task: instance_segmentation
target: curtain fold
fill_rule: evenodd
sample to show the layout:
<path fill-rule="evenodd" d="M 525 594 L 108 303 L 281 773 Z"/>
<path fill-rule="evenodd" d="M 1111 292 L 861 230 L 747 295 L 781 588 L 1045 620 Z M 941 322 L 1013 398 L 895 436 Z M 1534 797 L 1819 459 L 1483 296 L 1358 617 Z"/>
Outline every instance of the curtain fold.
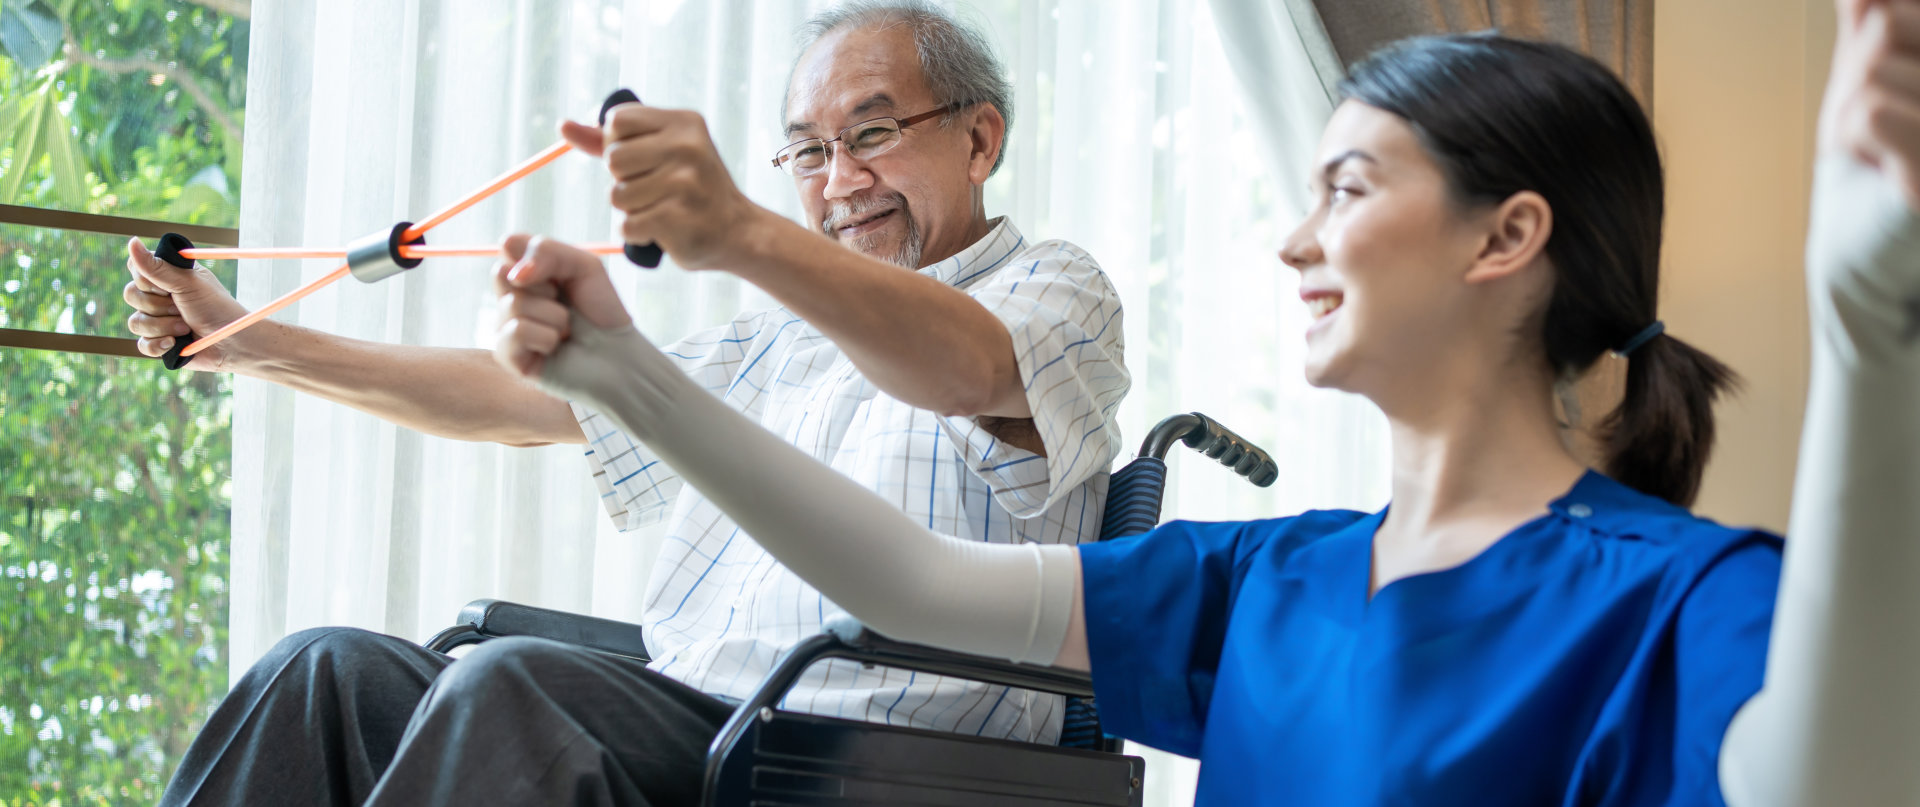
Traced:
<path fill-rule="evenodd" d="M 1273 488 L 1253 489 L 1198 455 L 1175 457 L 1167 516 L 1218 519 L 1282 516 L 1313 507 L 1379 508 L 1386 496 L 1384 423 L 1362 400 L 1306 386 L 1300 356 L 1308 317 L 1276 249 L 1306 202 L 1301 177 L 1327 113 L 1338 62 L 1307 0 L 1262 10 L 1220 0 L 974 0 L 950 5 L 994 40 L 1016 90 L 1007 164 L 985 189 L 988 215 L 1010 215 L 1029 237 L 1070 239 L 1095 255 L 1123 294 L 1133 392 L 1119 413 L 1129 447 L 1164 415 L 1197 410 L 1215 417 L 1279 457 L 1283 476 Z M 255 8 L 241 230 L 246 245 L 332 245 L 437 209 L 553 142 L 560 118 L 591 119 L 611 88 L 628 85 L 649 103 L 701 111 L 738 184 L 754 200 L 791 217 L 799 213 L 791 180 L 766 164 L 783 140 L 778 116 L 799 23 L 828 3 L 799 0 L 409 0 L 278 0 Z M 232 665 L 236 675 L 288 631 L 321 624 L 350 624 L 421 639 L 447 625 L 466 600 L 495 597 L 631 620 L 639 614 L 658 533 L 616 533 L 601 514 L 577 447 L 518 449 L 429 438 L 312 397 L 245 379 L 236 385 Z M 490 259 L 441 259 L 374 286 L 343 280 L 277 317 L 330 332 L 391 343 L 469 347 L 491 344 Z M 615 238 L 603 166 L 576 153 L 433 231 L 432 244 L 491 243 L 516 230 L 586 241 Z M 658 342 L 771 302 L 723 272 L 641 271 L 617 260 L 608 264 L 641 328 Z M 254 307 L 334 268 L 325 262 L 250 261 L 240 265 L 240 299 Z M 1149 804 L 1190 803 L 1193 766 L 1155 758 Z"/>
<path fill-rule="evenodd" d="M 1654 0 L 1367 0 L 1313 0 L 1341 62 L 1349 65 L 1360 60 L 1377 47 L 1403 37 L 1426 34 L 1497 29 L 1514 36 L 1552 41 L 1579 49 L 1613 68 L 1647 108 L 1651 109 Z"/>
<path fill-rule="evenodd" d="M 1268 3 L 1233 0 L 1212 0 L 1211 5 L 1224 54 L 1242 90 L 1242 100 L 1255 123 L 1254 132 L 1264 146 L 1269 165 L 1284 188 L 1303 188 L 1310 178 L 1306 171 L 1324 125 L 1337 101 L 1337 84 L 1345 74 L 1324 25 L 1309 0 L 1284 0 Z M 1312 81 L 1297 78 L 1311 75 Z"/>

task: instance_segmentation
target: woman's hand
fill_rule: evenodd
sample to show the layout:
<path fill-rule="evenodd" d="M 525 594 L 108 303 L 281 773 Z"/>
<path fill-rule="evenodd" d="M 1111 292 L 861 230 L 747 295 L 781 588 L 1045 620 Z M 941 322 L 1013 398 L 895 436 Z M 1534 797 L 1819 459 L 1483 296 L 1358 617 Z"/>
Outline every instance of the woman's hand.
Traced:
<path fill-rule="evenodd" d="M 573 336 L 575 314 L 602 330 L 616 331 L 631 327 L 631 319 L 622 304 L 601 259 L 565 243 L 541 237 L 519 234 L 509 237 L 502 246 L 503 257 L 494 274 L 500 319 L 494 352 L 497 361 L 515 373 L 531 380 L 540 381 L 554 354 Z"/>
<path fill-rule="evenodd" d="M 1819 131 L 1821 152 L 1847 154 L 1878 170 L 1896 184 L 1910 205 L 1920 210 L 1920 0 L 1837 0 L 1839 33 L 1833 65 L 1821 113 Z"/>

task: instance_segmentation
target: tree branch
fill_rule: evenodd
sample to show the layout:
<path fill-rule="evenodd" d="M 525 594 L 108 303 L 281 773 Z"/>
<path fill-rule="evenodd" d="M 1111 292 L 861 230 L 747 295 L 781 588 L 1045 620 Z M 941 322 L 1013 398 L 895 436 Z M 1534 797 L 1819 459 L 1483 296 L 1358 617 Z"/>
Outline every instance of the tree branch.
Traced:
<path fill-rule="evenodd" d="M 101 58 L 81 48 L 73 38 L 70 29 L 64 29 L 65 44 L 63 49 L 68 58 L 112 74 L 124 74 L 138 72 L 164 75 L 179 86 L 191 96 L 198 106 L 217 122 L 230 138 L 230 143 L 243 143 L 243 129 L 187 71 L 152 60 L 139 58 L 119 60 Z"/>
<path fill-rule="evenodd" d="M 237 19 L 246 20 L 250 19 L 250 0 L 188 0 L 194 4 L 222 14 L 231 16 Z"/>

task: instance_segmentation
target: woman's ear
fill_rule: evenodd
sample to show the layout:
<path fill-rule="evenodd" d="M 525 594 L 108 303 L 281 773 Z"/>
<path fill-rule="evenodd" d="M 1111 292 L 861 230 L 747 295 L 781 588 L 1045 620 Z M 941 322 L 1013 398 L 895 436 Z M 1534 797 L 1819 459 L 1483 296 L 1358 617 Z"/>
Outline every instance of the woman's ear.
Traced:
<path fill-rule="evenodd" d="M 978 103 L 969 117 L 967 132 L 970 143 L 969 179 L 976 185 L 983 185 L 989 178 L 1003 148 L 1006 123 L 996 106 L 986 103 Z"/>
<path fill-rule="evenodd" d="M 1530 190 L 1517 192 L 1488 214 L 1486 240 L 1465 278 L 1470 283 L 1484 282 L 1514 275 L 1531 265 L 1543 253 L 1552 231 L 1552 208 L 1540 194 Z"/>

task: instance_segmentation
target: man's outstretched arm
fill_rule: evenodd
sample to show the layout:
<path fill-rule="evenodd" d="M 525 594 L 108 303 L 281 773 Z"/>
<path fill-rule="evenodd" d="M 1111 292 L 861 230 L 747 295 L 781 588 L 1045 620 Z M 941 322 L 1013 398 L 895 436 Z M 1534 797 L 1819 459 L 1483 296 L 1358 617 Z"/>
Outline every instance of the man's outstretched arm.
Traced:
<path fill-rule="evenodd" d="M 265 380 L 358 409 L 407 428 L 447 438 L 522 446 L 584 442 L 584 437 L 568 405 L 500 367 L 485 350 L 390 345 L 342 337 L 267 319 L 194 357 L 186 369 L 229 372 Z M 129 243 L 128 265 L 133 277 L 123 295 L 135 312 L 128 321 L 143 354 L 156 357 L 167 351 L 180 333 L 211 333 L 247 311 L 206 269 L 180 270 L 160 262 L 137 239 Z"/>

